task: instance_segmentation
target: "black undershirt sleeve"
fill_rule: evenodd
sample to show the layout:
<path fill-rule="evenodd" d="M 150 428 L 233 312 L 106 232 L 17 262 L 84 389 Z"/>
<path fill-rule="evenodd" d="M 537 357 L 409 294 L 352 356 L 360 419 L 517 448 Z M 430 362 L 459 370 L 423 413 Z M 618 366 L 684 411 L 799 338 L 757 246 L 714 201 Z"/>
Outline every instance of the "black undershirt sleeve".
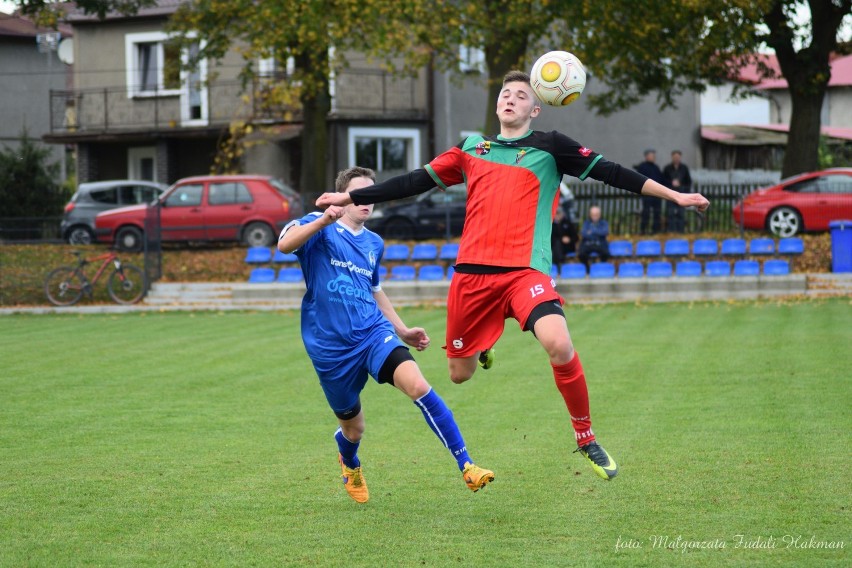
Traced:
<path fill-rule="evenodd" d="M 593 167 L 588 177 L 601 181 L 611 186 L 620 188 L 637 194 L 641 194 L 642 187 L 648 178 L 645 176 L 631 169 L 605 159 L 601 159 Z"/>
<path fill-rule="evenodd" d="M 423 193 L 436 186 L 435 182 L 425 170 L 421 168 L 405 174 L 391 178 L 383 182 L 348 192 L 354 204 L 359 205 L 383 202 L 409 197 Z"/>

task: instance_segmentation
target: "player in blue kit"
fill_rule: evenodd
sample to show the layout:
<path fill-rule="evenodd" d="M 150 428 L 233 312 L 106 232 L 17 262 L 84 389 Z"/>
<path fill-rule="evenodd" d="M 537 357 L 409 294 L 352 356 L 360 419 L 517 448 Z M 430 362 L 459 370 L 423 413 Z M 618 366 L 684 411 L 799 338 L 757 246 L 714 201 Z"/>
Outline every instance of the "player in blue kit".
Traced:
<path fill-rule="evenodd" d="M 302 303 L 301 331 L 304 345 L 316 371 L 328 402 L 341 424 L 335 434 L 344 485 L 351 498 L 360 503 L 367 502 L 369 495 L 357 451 L 366 426 L 360 402 L 360 393 L 366 384 L 368 372 L 377 382 L 391 384 L 410 397 L 423 414 L 428 425 L 454 457 L 468 487 L 475 492 L 494 480 L 493 472 L 476 466 L 467 451 L 464 441 L 451 411 L 426 380 L 404 343 L 421 351 L 429 346 L 430 340 L 423 327 L 406 327 L 379 284 L 378 270 L 384 249 L 382 238 L 365 228 L 364 223 L 372 212 L 373 205 L 349 205 L 344 207 L 330 206 L 323 212 L 314 212 L 290 223 L 282 230 L 278 243 L 280 252 L 295 252 L 305 275 L 307 290 Z M 375 184 L 375 173 L 368 168 L 352 167 L 339 173 L 335 183 L 336 192 L 345 192 Z"/>

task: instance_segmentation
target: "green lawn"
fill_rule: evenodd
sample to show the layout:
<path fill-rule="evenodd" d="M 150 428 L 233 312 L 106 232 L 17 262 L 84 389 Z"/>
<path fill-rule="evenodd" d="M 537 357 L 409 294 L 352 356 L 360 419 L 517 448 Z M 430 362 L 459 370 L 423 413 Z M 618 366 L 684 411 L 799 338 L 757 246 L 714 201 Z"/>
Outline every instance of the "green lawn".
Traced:
<path fill-rule="evenodd" d="M 595 432 L 620 465 L 620 476 L 609 483 L 597 478 L 573 449 L 567 415 L 540 347 L 511 321 L 499 344 L 495 368 L 458 387 L 448 381 L 442 343 L 445 313 L 442 309 L 403 309 L 407 322 L 427 327 L 436 346 L 417 356 L 427 377 L 453 409 L 474 458 L 497 473 L 495 484 L 474 495 L 466 488 L 452 459 L 427 427 L 417 409 L 397 390 L 370 382 L 363 397 L 368 429 L 360 452 L 372 495 L 366 506 L 351 502 L 340 484 L 333 433 L 336 426 L 299 340 L 299 313 L 140 313 L 118 316 L 7 316 L 0 323 L 0 566 L 143 565 L 324 566 L 847 566 L 852 564 L 852 529 L 850 487 L 852 415 L 852 301 L 585 306 L 568 309 L 569 324 L 589 379 Z M 843 549 L 815 548 L 832 542 Z"/>

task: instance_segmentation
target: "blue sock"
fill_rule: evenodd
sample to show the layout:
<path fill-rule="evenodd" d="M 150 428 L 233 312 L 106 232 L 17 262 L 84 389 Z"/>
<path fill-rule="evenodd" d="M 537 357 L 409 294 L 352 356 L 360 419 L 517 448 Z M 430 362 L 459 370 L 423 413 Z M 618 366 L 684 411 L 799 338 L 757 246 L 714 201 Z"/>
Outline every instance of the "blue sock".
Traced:
<path fill-rule="evenodd" d="M 335 437 L 343 463 L 350 468 L 356 468 L 361 466 L 360 461 L 357 456 L 357 451 L 361 441 L 352 443 L 343 435 L 341 427 L 335 433 Z"/>
<path fill-rule="evenodd" d="M 439 439 L 450 451 L 457 462 L 459 469 L 463 470 L 465 463 L 472 461 L 467 451 L 463 438 L 455 421 L 452 413 L 438 394 L 431 389 L 427 394 L 414 401 L 423 414 L 429 426 Z"/>

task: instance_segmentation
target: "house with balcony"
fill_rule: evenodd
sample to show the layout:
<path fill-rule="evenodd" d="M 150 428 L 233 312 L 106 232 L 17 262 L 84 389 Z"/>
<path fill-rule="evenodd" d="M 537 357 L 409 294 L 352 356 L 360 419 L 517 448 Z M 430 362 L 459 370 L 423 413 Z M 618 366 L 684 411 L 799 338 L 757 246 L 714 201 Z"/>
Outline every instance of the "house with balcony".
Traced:
<path fill-rule="evenodd" d="M 170 183 L 187 176 L 210 173 L 218 146 L 236 120 L 262 127 L 253 131 L 242 162 L 246 172 L 273 175 L 298 187 L 301 122 L 299 108 L 270 108 L 264 103 L 264 85 L 271 81 L 287 80 L 288 69 L 277 69 L 270 61 L 259 61 L 257 82 L 244 88 L 238 76 L 244 60 L 234 51 L 218 63 L 202 61 L 192 73 L 180 71 L 176 60 L 193 56 L 170 47 L 165 27 L 168 17 L 175 12 L 183 0 L 160 0 L 155 7 L 142 8 L 134 16 L 111 13 L 104 19 L 71 10 L 66 20 L 74 31 L 74 69 L 72 87 L 50 90 L 48 142 L 76 145 L 79 182 L 118 178 L 135 178 Z M 429 121 L 426 71 L 413 78 L 395 78 L 355 55 L 346 71 L 337 75 L 332 83 L 333 105 L 329 118 L 330 140 L 329 181 L 337 170 L 355 162 L 372 165 L 384 177 L 422 164 Z"/>

